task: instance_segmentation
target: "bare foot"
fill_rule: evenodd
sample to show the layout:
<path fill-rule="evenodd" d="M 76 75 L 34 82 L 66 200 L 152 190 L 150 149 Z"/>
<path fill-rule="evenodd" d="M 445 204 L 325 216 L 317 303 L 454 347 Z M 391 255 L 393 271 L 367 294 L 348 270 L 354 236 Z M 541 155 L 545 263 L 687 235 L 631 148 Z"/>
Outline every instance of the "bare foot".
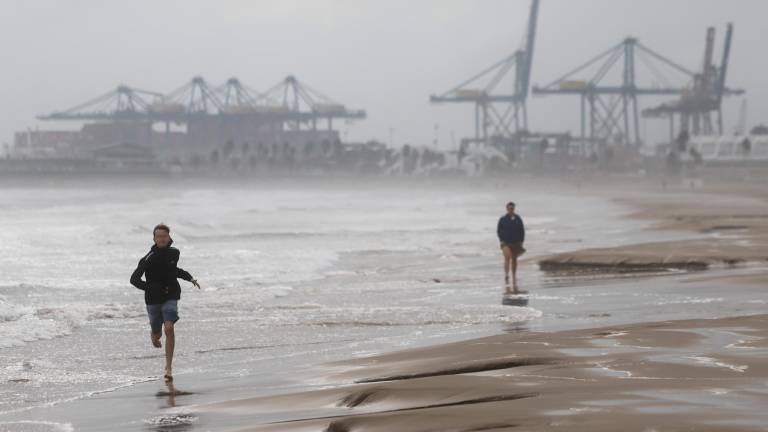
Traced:
<path fill-rule="evenodd" d="M 160 348 L 162 347 L 161 340 L 161 333 L 152 333 L 151 335 L 151 339 L 152 345 L 156 348 Z"/>

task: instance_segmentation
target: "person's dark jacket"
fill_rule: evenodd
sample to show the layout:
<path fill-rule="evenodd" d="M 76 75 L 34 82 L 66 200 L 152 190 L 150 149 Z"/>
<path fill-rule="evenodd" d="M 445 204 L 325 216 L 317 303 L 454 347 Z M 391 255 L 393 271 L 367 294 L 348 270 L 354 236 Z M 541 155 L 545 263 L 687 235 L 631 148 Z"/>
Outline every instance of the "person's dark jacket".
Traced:
<path fill-rule="evenodd" d="M 137 267 L 131 275 L 130 282 L 135 287 L 145 291 L 145 304 L 160 304 L 169 299 L 180 299 L 180 286 L 177 277 L 191 282 L 193 278 L 190 273 L 177 266 L 181 251 L 171 246 L 172 240 L 166 248 L 160 248 L 153 244 L 148 254 L 140 259 Z M 144 275 L 146 280 L 141 280 Z"/>
<path fill-rule="evenodd" d="M 525 230 L 522 218 L 516 214 L 511 218 L 507 213 L 499 219 L 497 230 L 498 237 L 501 242 L 508 244 L 519 243 L 523 243 L 525 239 Z"/>

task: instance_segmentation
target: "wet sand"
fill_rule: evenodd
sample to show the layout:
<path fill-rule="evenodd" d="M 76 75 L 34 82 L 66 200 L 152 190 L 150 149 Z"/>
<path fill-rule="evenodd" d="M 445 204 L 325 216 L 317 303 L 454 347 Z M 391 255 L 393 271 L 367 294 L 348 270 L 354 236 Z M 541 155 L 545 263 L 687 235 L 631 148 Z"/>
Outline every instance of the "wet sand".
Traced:
<path fill-rule="evenodd" d="M 718 184 L 697 189 L 671 188 L 659 190 L 657 185 L 646 183 L 629 185 L 620 190 L 599 185 L 587 185 L 592 193 L 598 193 L 635 209 L 628 217 L 655 220 L 654 229 L 695 232 L 701 234 L 701 238 L 681 241 L 653 242 L 580 250 L 548 256 L 538 261 L 541 269 L 547 271 L 569 271 L 588 270 L 627 271 L 669 269 L 705 269 L 715 266 L 768 265 L 768 194 L 763 190 L 747 189 L 742 185 Z"/>
<path fill-rule="evenodd" d="M 191 412 L 210 422 L 232 425 L 230 431 L 484 431 L 521 430 L 655 431 L 668 430 L 725 431 L 768 430 L 768 355 L 768 314 L 641 323 L 565 331 L 514 333 L 333 363 L 316 370 L 316 382 L 328 384 L 325 389 L 193 406 Z M 701 237 L 687 240 L 627 245 L 557 254 L 539 260 L 542 270 L 561 272 L 627 272 L 664 269 L 752 268 L 749 272 L 694 273 L 677 282 L 691 289 L 716 284 L 726 291 L 731 284 L 761 290 L 767 285 L 768 273 L 762 267 L 768 259 L 768 209 L 763 192 L 725 185 L 693 191 L 669 189 L 661 191 L 654 185 L 647 184 L 618 190 L 595 186 L 590 190 L 619 200 L 637 210 L 629 217 L 654 218 L 657 229 L 697 232 Z"/>
<path fill-rule="evenodd" d="M 768 424 L 768 412 L 760 409 L 768 400 L 768 314 L 747 317 L 659 322 L 560 332 L 509 334 L 331 364 L 326 367 L 329 381 L 349 381 L 353 384 L 308 392 L 224 402 L 198 407 L 195 414 L 235 417 L 238 423 L 253 421 L 253 426 L 231 428 L 235 431 L 433 431 L 566 430 L 612 431 L 621 430 L 698 430 L 725 431 L 760 430 Z"/>

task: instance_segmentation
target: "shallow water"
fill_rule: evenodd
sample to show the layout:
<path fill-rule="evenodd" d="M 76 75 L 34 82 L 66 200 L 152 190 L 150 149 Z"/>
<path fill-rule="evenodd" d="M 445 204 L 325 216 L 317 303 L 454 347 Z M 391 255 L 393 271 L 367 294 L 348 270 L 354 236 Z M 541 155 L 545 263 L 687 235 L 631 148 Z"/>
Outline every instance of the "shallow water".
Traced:
<path fill-rule="evenodd" d="M 0 187 L 0 361 L 0 430 L 98 430 L 104 424 L 133 431 L 137 423 L 150 424 L 165 399 L 133 397 L 149 390 L 154 394 L 163 363 L 162 351 L 151 348 L 142 292 L 128 284 L 130 273 L 151 244 L 151 227 L 161 221 L 169 224 L 181 257 L 179 265 L 197 276 L 204 288 L 199 292 L 183 281 L 174 375 L 177 382 L 196 392 L 185 400 L 195 403 L 286 388 L 299 380 L 302 368 L 329 360 L 508 331 L 544 330 L 646 320 L 662 317 L 708 316 L 729 311 L 759 310 L 763 297 L 747 291 L 725 295 L 717 291 L 679 292 L 660 282 L 649 288 L 646 279 L 591 276 L 577 279 L 543 275 L 536 269 L 534 256 L 586 247 L 690 237 L 687 233 L 641 231 L 650 222 L 622 219 L 626 209 L 602 199 L 583 196 L 574 190 L 500 182 L 425 181 L 253 180 L 244 183 L 178 180 L 168 181 L 63 181 Z M 521 286 L 531 291 L 527 307 L 502 306 L 500 257 L 494 229 L 506 201 L 514 198 L 526 223 L 528 256 L 521 266 Z M 116 396 L 122 403 L 122 410 L 94 413 L 93 407 Z M 657 281 L 682 276 L 669 274 Z"/>

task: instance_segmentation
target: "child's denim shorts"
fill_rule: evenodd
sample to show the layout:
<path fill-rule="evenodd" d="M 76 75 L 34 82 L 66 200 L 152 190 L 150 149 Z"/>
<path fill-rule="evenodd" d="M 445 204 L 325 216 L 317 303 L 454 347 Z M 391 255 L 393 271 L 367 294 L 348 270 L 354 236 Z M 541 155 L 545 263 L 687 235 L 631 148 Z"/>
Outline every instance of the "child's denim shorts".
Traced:
<path fill-rule="evenodd" d="M 174 299 L 170 299 L 161 304 L 152 304 L 146 305 L 152 332 L 156 334 L 161 333 L 164 321 L 171 321 L 175 323 L 179 320 L 177 302 L 179 301 Z"/>

